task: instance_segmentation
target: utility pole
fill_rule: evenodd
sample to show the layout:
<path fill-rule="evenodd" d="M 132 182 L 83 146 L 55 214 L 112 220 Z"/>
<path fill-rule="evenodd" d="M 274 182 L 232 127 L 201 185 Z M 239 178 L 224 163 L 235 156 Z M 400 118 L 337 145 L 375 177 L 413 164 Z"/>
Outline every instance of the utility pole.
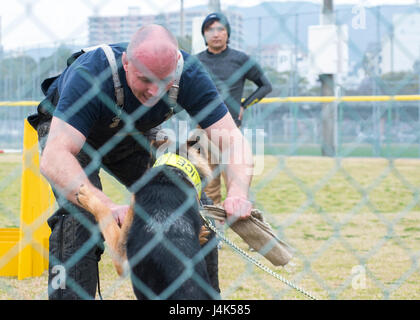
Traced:
<path fill-rule="evenodd" d="M 260 65 L 261 63 L 261 59 L 262 41 L 261 43 L 262 35 L 262 18 L 260 15 L 258 18 L 258 40 L 257 45 L 258 43 L 257 56 L 257 60 Z"/>
<path fill-rule="evenodd" d="M 221 7 L 220 0 L 209 0 L 208 3 L 208 8 L 210 12 L 221 12 Z"/>
<path fill-rule="evenodd" d="M 377 56 L 374 59 L 375 64 L 373 69 L 374 73 L 373 78 L 371 75 L 372 81 L 372 85 L 373 95 L 379 95 L 379 89 L 378 84 L 380 80 L 380 74 L 379 57 L 381 53 L 381 48 L 380 25 L 380 16 L 381 6 L 376 7 L 377 12 L 376 31 L 376 42 L 377 44 L 374 53 Z M 380 155 L 382 133 L 381 115 L 380 108 L 378 102 L 372 102 L 373 119 L 374 137 L 374 146 L 373 148 L 375 157 Z"/>
<path fill-rule="evenodd" d="M 390 46 L 390 50 L 391 68 L 391 72 L 393 75 L 394 71 L 394 25 L 391 25 Z"/>
<path fill-rule="evenodd" d="M 329 103 L 323 103 L 322 110 L 322 137 L 321 148 L 323 156 L 335 156 L 336 150 L 336 102 L 331 102 Z M 321 84 L 321 96 L 334 96 L 334 74 L 320 74 L 319 77 Z M 335 21 L 333 9 L 333 0 L 323 0 L 323 5 L 322 9 L 321 22 L 322 25 L 328 25 L 335 24 Z"/>
<path fill-rule="evenodd" d="M 294 52 L 293 71 L 293 85 L 292 94 L 293 96 L 297 96 L 299 95 L 298 84 L 298 33 L 298 21 L 299 15 L 295 13 L 295 31 L 294 48 Z"/>
<path fill-rule="evenodd" d="M 181 7 L 180 8 L 180 37 L 183 38 L 184 36 L 184 0 L 180 0 Z"/>

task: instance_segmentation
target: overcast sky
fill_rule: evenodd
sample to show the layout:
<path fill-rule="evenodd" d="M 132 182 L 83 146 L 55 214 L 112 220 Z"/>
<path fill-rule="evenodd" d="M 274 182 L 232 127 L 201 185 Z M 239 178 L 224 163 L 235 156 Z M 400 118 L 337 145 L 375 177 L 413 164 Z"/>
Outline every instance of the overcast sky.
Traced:
<path fill-rule="evenodd" d="M 6 50 L 27 47 L 43 46 L 64 41 L 81 41 L 87 37 L 87 18 L 91 15 L 126 15 L 129 7 L 139 7 L 141 14 L 153 14 L 180 10 L 180 0 L 62 0 L 0 0 L 1 34 L 1 43 Z M 350 4 L 368 6 L 392 4 L 414 4 L 417 0 L 334 0 L 334 4 Z M 221 0 L 222 9 L 230 5 L 251 6 L 264 2 L 260 0 Z M 208 0 L 183 0 L 186 8 L 194 6 L 207 4 Z M 323 0 L 307 0 L 307 1 L 321 4 Z M 291 0 L 278 0 L 275 2 L 286 2 Z"/>

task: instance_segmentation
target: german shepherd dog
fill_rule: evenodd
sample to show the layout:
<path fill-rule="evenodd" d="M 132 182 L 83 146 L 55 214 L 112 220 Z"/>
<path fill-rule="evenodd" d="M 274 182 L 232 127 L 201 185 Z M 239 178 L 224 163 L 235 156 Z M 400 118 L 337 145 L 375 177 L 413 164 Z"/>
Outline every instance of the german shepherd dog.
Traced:
<path fill-rule="evenodd" d="M 171 165 L 164 164 L 160 166 L 150 168 L 138 183 L 137 191 L 133 194 L 130 207 L 120 228 L 114 219 L 110 209 L 100 202 L 86 186 L 81 186 L 77 196 L 79 202 L 88 211 L 94 215 L 97 221 L 111 252 L 113 262 L 119 275 L 123 275 L 130 269 L 133 288 L 137 299 L 152 299 L 156 298 L 171 299 L 220 299 L 219 293 L 211 287 L 204 256 L 201 252 L 202 246 L 206 241 L 209 231 L 205 229 L 199 211 L 199 195 L 191 180 L 184 171 Z M 202 179 L 208 178 L 211 173 L 207 161 L 193 145 L 195 143 L 188 143 L 188 160 L 194 165 Z"/>

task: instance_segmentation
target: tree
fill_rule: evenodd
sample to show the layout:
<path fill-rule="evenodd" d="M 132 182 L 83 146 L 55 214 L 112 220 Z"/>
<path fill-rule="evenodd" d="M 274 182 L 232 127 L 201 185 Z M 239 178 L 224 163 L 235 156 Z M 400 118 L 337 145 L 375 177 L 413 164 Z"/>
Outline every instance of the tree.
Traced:
<path fill-rule="evenodd" d="M 46 78 L 56 75 L 62 72 L 67 65 L 67 60 L 73 51 L 62 44 L 53 54 L 45 58 L 41 58 L 38 63 L 31 57 L 25 54 L 22 54 L 18 56 L 6 57 L 0 60 L 0 96 L 1 100 L 40 100 L 43 96 L 40 86 L 41 82 Z"/>
<path fill-rule="evenodd" d="M 382 94 L 395 95 L 401 95 L 418 94 L 419 90 L 419 81 L 418 79 L 419 75 L 413 72 L 392 72 L 382 75 L 381 78 L 380 89 Z"/>
<path fill-rule="evenodd" d="M 12 100 L 31 99 L 34 85 L 33 80 L 36 73 L 37 65 L 34 59 L 25 55 L 7 58 L 0 60 L 0 93 L 2 100 Z"/>
<path fill-rule="evenodd" d="M 273 89 L 270 96 L 282 96 L 301 95 L 305 95 L 308 90 L 308 80 L 297 73 L 296 74 L 292 71 L 288 71 L 280 72 L 271 67 L 265 66 L 263 70 L 265 74 L 270 81 L 272 85 Z M 249 90 L 251 89 L 249 86 L 245 88 Z"/>
<path fill-rule="evenodd" d="M 40 59 L 39 66 L 40 72 L 39 76 L 42 80 L 46 78 L 54 76 L 61 73 L 67 65 L 67 60 L 73 52 L 70 48 L 62 44 L 57 49 L 53 54 L 48 57 Z"/>
<path fill-rule="evenodd" d="M 178 44 L 180 49 L 181 49 L 187 52 L 191 53 L 192 47 L 192 40 L 191 36 L 187 35 L 188 36 L 181 37 L 177 37 Z"/>

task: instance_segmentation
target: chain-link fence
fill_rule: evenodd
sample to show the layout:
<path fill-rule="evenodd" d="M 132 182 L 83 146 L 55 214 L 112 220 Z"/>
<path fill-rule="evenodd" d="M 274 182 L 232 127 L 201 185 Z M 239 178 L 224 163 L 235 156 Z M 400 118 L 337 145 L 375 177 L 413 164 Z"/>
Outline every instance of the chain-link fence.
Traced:
<path fill-rule="evenodd" d="M 129 299 L 140 297 L 163 300 L 193 289 L 195 297 L 217 298 L 218 286 L 224 299 L 305 299 L 310 294 L 319 299 L 418 299 L 420 239 L 419 165 L 420 149 L 420 40 L 420 8 L 417 4 L 369 6 L 360 1 L 350 5 L 334 5 L 334 15 L 322 14 L 323 3 L 289 2 L 262 3 L 255 7 L 223 6 L 231 27 L 230 47 L 245 51 L 253 58 L 239 66 L 218 89 L 224 101 L 232 100 L 227 88 L 249 73 L 256 61 L 271 84 L 272 91 L 262 100 L 245 110 L 240 130 L 254 153 L 254 171 L 249 196 L 255 208 L 260 209 L 277 236 L 293 248 L 294 257 L 285 267 L 273 266 L 263 256 L 273 243 L 255 253 L 233 230 L 224 225 L 224 235 L 240 247 L 242 255 L 218 237 L 210 236 L 208 243 L 199 248 L 193 223 L 200 223 L 195 192 L 188 174 L 151 166 L 162 145 L 155 142 L 165 136 L 176 142 L 164 151 L 182 151 L 182 144 L 198 125 L 205 128 L 220 121 L 223 110 L 210 82 L 194 58 L 194 18 L 201 23 L 209 11 L 207 7 L 188 7 L 172 12 L 169 4 L 147 4 L 156 14 L 142 14 L 142 9 L 128 8 L 132 3 L 119 0 L 121 14 L 114 10 L 114 1 L 63 3 L 68 15 L 74 9 L 85 19 L 62 31 L 42 18 L 49 9 L 47 1 L 17 1 L 15 15 L 2 16 L 0 75 L 0 270 L 0 299 L 82 298 Z M 114 91 L 113 73 L 104 50 L 98 49 L 84 53 L 66 68 L 73 53 L 106 40 L 110 43 L 128 41 L 137 28 L 154 22 L 163 25 L 173 32 L 184 52 L 184 68 L 176 106 L 167 94 L 151 108 L 145 107 L 153 94 L 144 94 L 137 81 L 156 86 L 154 95 L 170 87 L 165 76 L 144 61 L 139 65 L 124 44 L 112 45 L 124 93 L 124 103 L 120 106 Z M 100 199 L 106 206 L 129 205 L 132 193 L 136 194 L 133 219 L 126 252 L 131 272 L 120 278 L 115 271 L 115 248 L 92 214 L 80 209 L 73 194 L 67 202 L 62 194 L 78 192 L 73 185 L 85 176 L 108 197 Z M 42 143 L 29 148 L 24 143 L 24 120 L 36 111 L 41 100 L 45 114 L 53 109 L 62 127 L 52 129 L 46 151 L 43 171 L 51 183 L 57 202 L 51 207 L 41 191 L 42 205 L 37 199 L 38 180 L 26 180 L 27 172 L 40 174 L 36 152 L 44 150 L 50 119 L 44 115 L 35 125 Z M 25 251 L 29 243 L 41 257 L 38 276 L 21 279 Z M 23 38 L 31 38 L 28 21 L 43 37 L 36 46 L 22 48 L 12 42 L 24 26 Z M 229 165 L 233 155 L 226 162 L 231 183 L 240 189 L 246 173 Z M 43 94 L 40 83 L 65 71 Z M 39 240 L 38 228 L 48 220 L 48 240 Z M 242 98 L 247 99 L 257 87 L 247 80 Z M 251 260 L 270 266 L 271 272 L 260 270 Z M 43 208 L 37 217 L 33 211 L 26 221 L 28 208 Z M 72 169 L 75 157 L 86 173 Z M 223 201 L 229 191 L 222 182 L 221 192 Z M 70 150 L 77 155 L 67 158 L 62 152 Z M 44 48 L 45 38 L 55 44 Z M 161 124 L 158 134 L 149 130 Z M 213 80 L 220 76 L 207 69 Z M 15 268 L 16 275 L 4 273 Z M 217 137 L 229 136 L 228 130 Z M 128 53 L 127 65 L 122 54 Z M 204 178 L 203 187 L 210 181 Z"/>

